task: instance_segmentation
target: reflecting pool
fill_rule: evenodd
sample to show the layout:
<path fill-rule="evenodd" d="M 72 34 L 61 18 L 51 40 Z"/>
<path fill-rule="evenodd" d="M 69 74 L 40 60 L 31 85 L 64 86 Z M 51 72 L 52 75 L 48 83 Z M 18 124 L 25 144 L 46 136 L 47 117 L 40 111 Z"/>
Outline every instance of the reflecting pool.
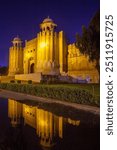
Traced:
<path fill-rule="evenodd" d="M 99 150 L 100 144 L 100 137 L 99 120 L 99 116 L 96 116 L 89 113 L 87 114 L 86 112 L 73 110 L 70 108 L 55 104 L 40 104 L 42 103 L 26 100 L 22 101 L 18 101 L 11 99 L 6 99 L 0 98 L 0 150 Z"/>

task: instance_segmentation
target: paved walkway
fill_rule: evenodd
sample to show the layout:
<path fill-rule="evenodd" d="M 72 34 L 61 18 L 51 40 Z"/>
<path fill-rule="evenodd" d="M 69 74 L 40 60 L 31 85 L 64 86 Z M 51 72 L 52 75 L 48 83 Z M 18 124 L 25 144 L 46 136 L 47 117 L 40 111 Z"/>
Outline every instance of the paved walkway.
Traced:
<path fill-rule="evenodd" d="M 34 100 L 45 103 L 54 103 L 63 105 L 72 107 L 73 108 L 82 110 L 90 112 L 97 115 L 100 115 L 100 108 L 92 106 L 91 106 L 80 104 L 67 102 L 54 99 L 46 98 L 39 97 L 31 95 L 20 93 L 15 92 L 6 90 L 0 89 L 0 97 L 7 98 L 9 98 L 19 100 L 25 100 L 23 99 L 28 100 Z"/>

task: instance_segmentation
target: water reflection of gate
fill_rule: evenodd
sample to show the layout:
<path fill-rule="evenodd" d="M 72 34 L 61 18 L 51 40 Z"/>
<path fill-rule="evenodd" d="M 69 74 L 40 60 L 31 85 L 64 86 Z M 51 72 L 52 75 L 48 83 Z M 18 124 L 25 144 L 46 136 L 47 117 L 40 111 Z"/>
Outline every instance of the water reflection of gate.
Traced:
<path fill-rule="evenodd" d="M 42 109 L 40 109 L 35 106 L 30 106 L 11 99 L 9 99 L 8 104 L 8 115 L 11 121 L 11 125 L 14 127 L 16 127 L 20 125 L 22 123 L 21 119 L 23 116 L 24 124 L 24 125 L 27 124 L 32 127 L 36 129 L 36 132 L 39 137 L 40 141 L 40 144 L 45 147 L 51 147 L 56 144 L 56 143 L 58 140 L 63 138 L 63 131 L 67 123 L 70 124 L 79 126 L 80 122 L 79 120 L 73 120 L 69 118 L 63 118 L 62 116 L 58 116 L 53 114 L 50 112 L 46 111 Z"/>

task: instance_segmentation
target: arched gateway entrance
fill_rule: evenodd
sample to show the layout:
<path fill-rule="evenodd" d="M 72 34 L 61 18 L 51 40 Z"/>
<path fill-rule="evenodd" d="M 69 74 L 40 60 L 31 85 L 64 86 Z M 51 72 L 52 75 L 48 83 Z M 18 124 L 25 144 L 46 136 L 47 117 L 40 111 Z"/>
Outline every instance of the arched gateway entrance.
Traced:
<path fill-rule="evenodd" d="M 30 73 L 34 73 L 34 64 L 33 62 L 30 66 Z"/>

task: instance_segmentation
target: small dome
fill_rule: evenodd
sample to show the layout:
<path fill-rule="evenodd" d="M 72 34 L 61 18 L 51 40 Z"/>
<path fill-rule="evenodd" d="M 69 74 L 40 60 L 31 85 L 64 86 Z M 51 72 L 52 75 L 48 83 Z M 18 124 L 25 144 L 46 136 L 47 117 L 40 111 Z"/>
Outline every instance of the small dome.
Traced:
<path fill-rule="evenodd" d="M 14 38 L 13 41 L 21 41 L 21 40 L 18 36 Z"/>
<path fill-rule="evenodd" d="M 52 22 L 54 21 L 48 17 L 47 19 L 46 17 L 43 21 L 43 23 Z"/>

